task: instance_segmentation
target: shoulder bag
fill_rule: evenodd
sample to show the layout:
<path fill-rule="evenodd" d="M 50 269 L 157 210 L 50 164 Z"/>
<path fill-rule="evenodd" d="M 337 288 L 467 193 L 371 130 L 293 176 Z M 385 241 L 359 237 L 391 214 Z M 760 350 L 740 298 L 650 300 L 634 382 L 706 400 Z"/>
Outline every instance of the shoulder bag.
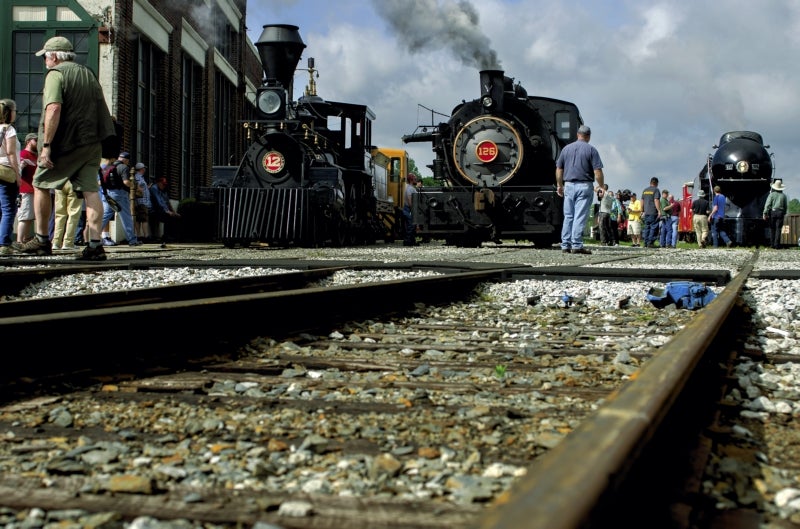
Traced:
<path fill-rule="evenodd" d="M 17 176 L 13 168 L 5 165 L 0 165 L 0 181 L 7 183 L 16 183 L 17 179 Z M 5 138 L 8 125 L 3 128 L 2 134 L 0 134 L 0 146 L 4 145 Z"/>

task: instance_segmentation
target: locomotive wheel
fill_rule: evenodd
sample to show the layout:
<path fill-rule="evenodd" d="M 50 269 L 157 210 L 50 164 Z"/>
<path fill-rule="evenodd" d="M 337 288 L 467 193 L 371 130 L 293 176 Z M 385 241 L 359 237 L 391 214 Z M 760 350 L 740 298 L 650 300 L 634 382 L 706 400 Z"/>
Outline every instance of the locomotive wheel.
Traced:
<path fill-rule="evenodd" d="M 334 220 L 331 232 L 331 244 L 335 247 L 340 247 L 344 246 L 348 243 L 349 235 L 349 228 L 348 224 L 344 218 L 339 218 Z"/>

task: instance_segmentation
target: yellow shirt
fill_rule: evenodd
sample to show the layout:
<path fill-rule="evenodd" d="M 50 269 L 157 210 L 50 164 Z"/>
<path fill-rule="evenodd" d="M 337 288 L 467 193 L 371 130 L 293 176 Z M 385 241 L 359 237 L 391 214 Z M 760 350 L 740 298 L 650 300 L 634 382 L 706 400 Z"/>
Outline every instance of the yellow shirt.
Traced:
<path fill-rule="evenodd" d="M 628 217 L 629 221 L 641 221 L 641 216 L 643 212 L 643 204 L 641 199 L 640 199 L 630 201 L 628 208 Z"/>

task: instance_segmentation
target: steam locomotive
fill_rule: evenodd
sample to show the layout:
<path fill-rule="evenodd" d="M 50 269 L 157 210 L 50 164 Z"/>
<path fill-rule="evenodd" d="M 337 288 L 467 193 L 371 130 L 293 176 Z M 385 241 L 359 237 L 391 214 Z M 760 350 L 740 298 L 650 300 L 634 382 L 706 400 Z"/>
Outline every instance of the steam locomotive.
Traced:
<path fill-rule="evenodd" d="M 413 220 L 418 226 L 418 236 L 445 240 L 447 244 L 466 247 L 478 247 L 485 242 L 507 239 L 531 242 L 536 246 L 547 247 L 559 241 L 563 219 L 563 199 L 555 193 L 555 162 L 564 146 L 575 139 L 578 127 L 583 123 L 577 106 L 569 102 L 551 98 L 527 96 L 527 90 L 499 70 L 481 70 L 480 74 L 480 98 L 457 105 L 446 122 L 403 136 L 404 143 L 431 141 L 435 155 L 432 166 L 435 179 L 444 183 L 439 187 L 423 187 L 414 199 L 412 207 Z"/>
<path fill-rule="evenodd" d="M 402 208 L 404 179 L 408 169 L 408 154 L 401 150 L 377 148 L 371 145 L 372 122 L 376 115 L 365 105 L 324 100 L 316 94 L 313 58 L 308 63 L 310 81 L 303 96 L 294 101 L 292 87 L 294 73 L 305 45 L 296 26 L 283 24 L 264 25 L 256 46 L 263 64 L 264 80 L 256 95 L 256 119 L 244 123 L 250 145 L 239 165 L 215 168 L 219 175 L 227 173 L 228 178 L 220 178 L 212 185 L 211 193 L 216 209 L 217 238 L 227 247 L 248 246 L 254 242 L 277 246 L 312 247 L 326 245 L 337 246 L 374 243 L 379 239 L 390 241 L 402 233 Z"/>
<path fill-rule="evenodd" d="M 695 199 L 698 191 L 702 189 L 710 203 L 714 195 L 713 188 L 718 185 L 722 194 L 726 196 L 724 227 L 731 239 L 739 246 L 754 246 L 769 245 L 768 227 L 762 216 L 763 209 L 775 177 L 770 146 L 764 144 L 761 134 L 750 131 L 732 131 L 722 134 L 718 144 L 712 147 L 717 150 L 709 156 L 692 184 L 691 199 Z M 682 215 L 691 216 L 691 208 L 682 207 Z M 691 227 L 691 218 L 684 223 Z"/>

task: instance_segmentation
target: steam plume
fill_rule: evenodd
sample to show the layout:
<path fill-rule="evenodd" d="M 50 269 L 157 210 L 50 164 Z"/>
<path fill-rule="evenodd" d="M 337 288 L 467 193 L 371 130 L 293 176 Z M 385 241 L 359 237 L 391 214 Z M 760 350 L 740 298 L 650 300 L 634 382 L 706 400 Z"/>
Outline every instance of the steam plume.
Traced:
<path fill-rule="evenodd" d="M 479 28 L 479 17 L 474 7 L 466 0 L 453 0 L 372 0 L 374 9 L 392 28 L 412 53 L 428 49 L 438 49 L 444 46 L 451 50 L 464 65 L 482 70 L 489 69 L 501 69 L 497 54 L 491 47 L 489 39 Z"/>

